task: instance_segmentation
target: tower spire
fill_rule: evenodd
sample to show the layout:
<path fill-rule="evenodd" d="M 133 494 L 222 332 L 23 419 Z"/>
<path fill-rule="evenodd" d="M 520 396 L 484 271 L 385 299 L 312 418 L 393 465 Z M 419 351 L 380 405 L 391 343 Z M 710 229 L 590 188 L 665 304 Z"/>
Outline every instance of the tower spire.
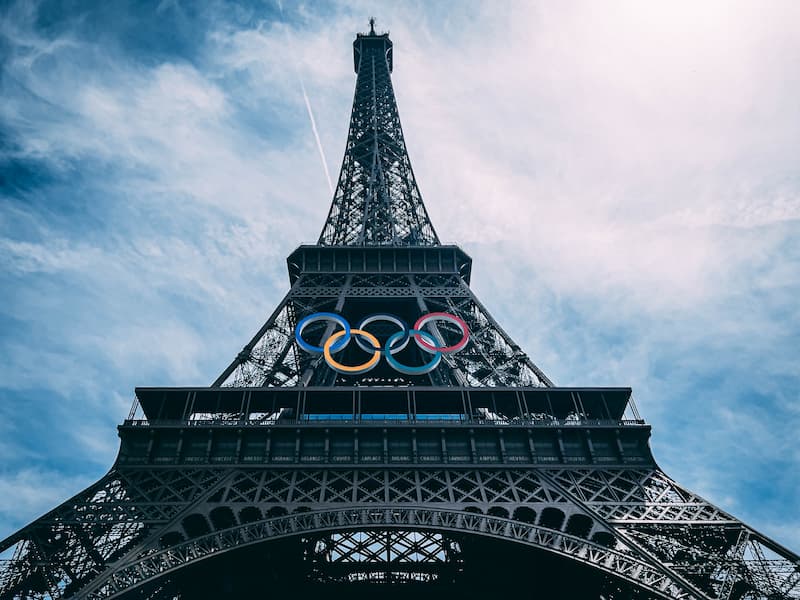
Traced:
<path fill-rule="evenodd" d="M 376 34 L 374 17 L 369 20 L 370 34 L 358 34 L 353 44 L 355 70 L 358 74 L 345 152 L 333 201 L 319 240 L 320 245 L 432 246 L 440 243 L 427 213 L 408 157 L 391 80 L 393 65 L 393 45 L 387 33 Z"/>

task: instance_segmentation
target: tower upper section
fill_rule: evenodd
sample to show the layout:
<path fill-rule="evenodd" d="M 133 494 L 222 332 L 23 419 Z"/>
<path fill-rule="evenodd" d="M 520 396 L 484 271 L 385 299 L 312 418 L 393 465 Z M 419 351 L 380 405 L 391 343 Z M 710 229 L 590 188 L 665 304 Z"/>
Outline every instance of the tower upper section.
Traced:
<path fill-rule="evenodd" d="M 368 34 L 358 34 L 354 43 L 354 63 L 357 79 L 345 154 L 331 208 L 319 239 L 319 245 L 376 246 L 438 246 L 439 241 L 422 200 L 408 156 L 391 80 L 393 65 L 392 43 L 387 33 L 377 34 L 372 20 Z"/>

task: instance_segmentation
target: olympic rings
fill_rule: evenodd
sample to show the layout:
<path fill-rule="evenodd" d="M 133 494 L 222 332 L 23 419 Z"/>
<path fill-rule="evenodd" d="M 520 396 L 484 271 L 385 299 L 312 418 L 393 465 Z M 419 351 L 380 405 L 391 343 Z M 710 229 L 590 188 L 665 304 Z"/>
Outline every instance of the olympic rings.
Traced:
<path fill-rule="evenodd" d="M 307 352 L 323 355 L 328 365 L 337 372 L 350 375 L 366 373 L 377 365 L 381 356 L 385 356 L 388 364 L 397 371 L 409 375 L 422 375 L 430 372 L 440 364 L 443 354 L 454 353 L 463 349 L 469 341 L 470 334 L 467 324 L 460 318 L 453 314 L 441 312 L 430 313 L 419 318 L 412 329 L 398 316 L 382 313 L 364 317 L 358 324 L 357 328 L 351 328 L 349 322 L 341 315 L 329 312 L 319 312 L 305 317 L 299 321 L 295 329 L 295 338 L 299 346 Z M 308 326 L 321 321 L 331 321 L 342 328 L 329 335 L 322 346 L 315 346 L 304 339 L 303 334 Z M 412 338 L 421 350 L 434 355 L 431 360 L 421 366 L 409 366 L 399 362 L 392 356 L 404 350 Z M 351 366 L 342 364 L 333 358 L 333 354 L 342 350 L 349 344 L 351 338 L 355 338 L 356 344 L 364 351 L 373 354 L 365 363 Z M 446 346 L 439 331 L 435 330 L 431 333 L 423 329 L 427 324 L 437 320 L 441 320 L 456 326 L 461 331 L 461 338 L 454 344 Z M 382 349 L 380 342 L 376 336 L 366 330 L 367 326 L 377 322 L 386 322 L 398 327 L 398 331 L 389 336 Z"/>

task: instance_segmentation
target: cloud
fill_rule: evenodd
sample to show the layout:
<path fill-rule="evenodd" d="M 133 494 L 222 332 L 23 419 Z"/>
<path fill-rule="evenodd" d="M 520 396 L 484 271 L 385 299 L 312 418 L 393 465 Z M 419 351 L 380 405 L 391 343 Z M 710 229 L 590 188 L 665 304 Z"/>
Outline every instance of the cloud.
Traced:
<path fill-rule="evenodd" d="M 791 98 L 784 88 L 794 78 L 772 67 L 761 68 L 775 48 L 759 49 L 765 32 L 749 29 L 748 10 L 735 11 L 722 28 L 711 20 L 695 22 L 681 5 L 666 9 L 621 2 L 611 10 L 584 4 L 548 9 L 519 7 L 490 35 L 474 33 L 467 49 L 439 37 L 434 49 L 411 51 L 404 81 L 403 61 L 398 62 L 396 88 L 426 101 L 403 104 L 406 127 L 423 152 L 419 173 L 435 218 L 442 206 L 460 213 L 442 233 L 466 243 L 509 239 L 549 284 L 575 295 L 582 289 L 621 290 L 640 304 L 694 302 L 710 293 L 718 272 L 732 267 L 725 263 L 728 241 L 710 227 L 716 225 L 753 226 L 765 221 L 797 219 L 800 205 L 790 148 L 800 136 Z M 461 176 L 441 178 L 434 167 L 448 163 Z M 788 39 L 788 24 L 769 17 L 781 40 Z M 757 94 L 766 94 L 769 110 L 753 102 Z M 680 48 L 667 49 L 667 39 L 680 38 Z"/>

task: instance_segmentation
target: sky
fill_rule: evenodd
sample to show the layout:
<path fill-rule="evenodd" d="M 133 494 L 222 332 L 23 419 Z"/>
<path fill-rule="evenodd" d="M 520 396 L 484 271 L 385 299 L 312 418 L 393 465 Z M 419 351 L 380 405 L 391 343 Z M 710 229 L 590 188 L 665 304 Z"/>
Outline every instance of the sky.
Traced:
<path fill-rule="evenodd" d="M 472 288 L 494 317 L 558 386 L 632 386 L 640 412 L 653 427 L 652 447 L 658 464 L 677 481 L 792 549 L 800 551 L 800 317 L 800 68 L 800 3 L 788 1 L 443 2 L 160 2 L 11 0 L 0 12 L 0 539 L 100 478 L 111 467 L 119 444 L 115 428 L 128 414 L 135 386 L 206 386 L 216 379 L 289 290 L 284 258 L 298 245 L 317 240 L 332 198 L 321 156 L 335 181 L 343 153 L 354 86 L 351 41 L 373 15 L 394 41 L 394 85 L 409 153 L 429 214 L 443 243 L 459 243 L 474 259 Z M 303 88 L 316 121 L 312 129 Z"/>

